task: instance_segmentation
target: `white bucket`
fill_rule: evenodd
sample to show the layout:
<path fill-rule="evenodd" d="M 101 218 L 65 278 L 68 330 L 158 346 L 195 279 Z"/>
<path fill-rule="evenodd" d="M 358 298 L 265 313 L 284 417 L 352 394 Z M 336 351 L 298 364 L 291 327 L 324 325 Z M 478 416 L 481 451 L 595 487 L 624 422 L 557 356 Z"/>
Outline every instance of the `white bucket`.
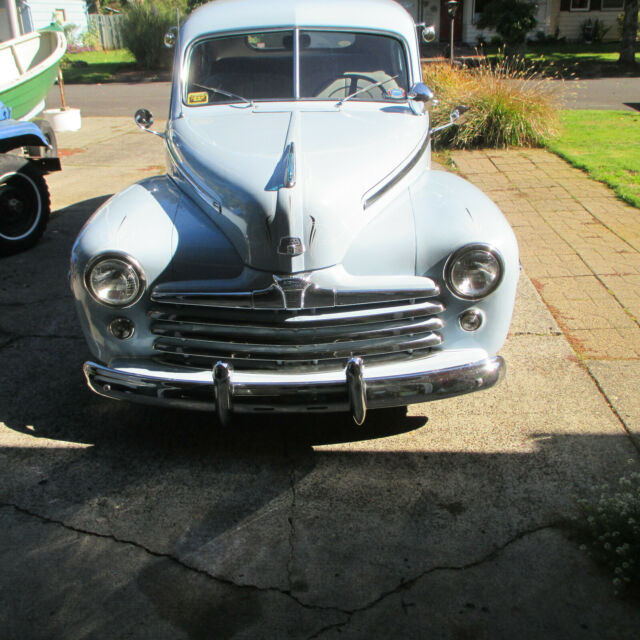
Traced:
<path fill-rule="evenodd" d="M 80 109 L 70 108 L 64 110 L 60 108 L 55 109 L 48 109 L 44 110 L 43 115 L 44 119 L 48 121 L 56 133 L 67 131 L 78 131 L 81 127 L 81 114 Z"/>

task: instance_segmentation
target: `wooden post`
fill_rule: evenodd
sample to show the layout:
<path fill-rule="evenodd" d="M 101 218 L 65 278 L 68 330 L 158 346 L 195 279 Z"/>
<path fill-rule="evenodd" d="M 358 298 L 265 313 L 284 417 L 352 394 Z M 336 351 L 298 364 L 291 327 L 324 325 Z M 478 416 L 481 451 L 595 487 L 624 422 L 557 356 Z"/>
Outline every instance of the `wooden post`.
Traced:
<path fill-rule="evenodd" d="M 58 69 L 58 80 L 61 98 L 62 110 L 67 110 L 68 108 L 66 104 L 64 89 L 64 85 L 62 71 L 60 67 Z"/>

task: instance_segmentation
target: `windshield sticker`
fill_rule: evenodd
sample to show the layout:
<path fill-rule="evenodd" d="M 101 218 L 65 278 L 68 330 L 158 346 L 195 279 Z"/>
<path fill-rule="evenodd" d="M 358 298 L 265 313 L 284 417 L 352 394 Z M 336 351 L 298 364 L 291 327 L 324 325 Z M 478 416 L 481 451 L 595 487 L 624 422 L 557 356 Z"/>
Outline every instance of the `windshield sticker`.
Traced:
<path fill-rule="evenodd" d="M 405 90 L 401 88 L 392 88 L 388 90 L 388 93 L 391 98 L 398 99 L 403 99 L 405 96 Z"/>
<path fill-rule="evenodd" d="M 196 104 L 205 104 L 209 101 L 208 92 L 189 92 L 187 98 L 187 102 L 189 105 Z"/>

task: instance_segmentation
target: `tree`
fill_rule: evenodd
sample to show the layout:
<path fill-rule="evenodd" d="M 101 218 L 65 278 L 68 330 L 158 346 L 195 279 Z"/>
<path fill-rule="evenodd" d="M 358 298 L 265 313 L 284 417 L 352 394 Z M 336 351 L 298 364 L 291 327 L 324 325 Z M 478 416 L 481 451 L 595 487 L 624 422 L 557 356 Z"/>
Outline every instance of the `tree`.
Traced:
<path fill-rule="evenodd" d="M 624 0 L 624 13 L 622 33 L 622 39 L 619 59 L 618 64 L 635 65 L 635 57 L 636 41 L 638 29 L 638 20 L 639 0 Z"/>
<path fill-rule="evenodd" d="M 535 15 L 537 11 L 537 4 L 528 0 L 491 0 L 484 8 L 476 25 L 482 29 L 494 29 L 503 40 L 506 45 L 517 47 L 524 44 L 527 34 L 538 24 Z"/>

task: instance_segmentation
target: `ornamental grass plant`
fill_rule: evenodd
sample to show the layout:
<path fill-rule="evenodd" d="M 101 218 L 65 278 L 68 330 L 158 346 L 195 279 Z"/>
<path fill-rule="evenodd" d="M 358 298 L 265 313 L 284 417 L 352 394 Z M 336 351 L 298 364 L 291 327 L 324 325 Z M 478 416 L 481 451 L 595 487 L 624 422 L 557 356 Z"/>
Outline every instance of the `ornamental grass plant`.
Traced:
<path fill-rule="evenodd" d="M 452 109 L 459 105 L 469 107 L 464 124 L 446 130 L 436 138 L 436 146 L 464 149 L 481 147 L 498 148 L 525 146 L 542 146 L 546 140 L 555 135 L 558 126 L 557 113 L 557 88 L 547 74 L 543 76 L 533 69 L 521 58 L 508 57 L 494 63 L 484 60 L 476 67 L 457 67 L 445 63 L 423 64 L 424 81 L 434 92 L 439 103 L 433 107 L 431 115 L 435 126 L 446 122 Z"/>

